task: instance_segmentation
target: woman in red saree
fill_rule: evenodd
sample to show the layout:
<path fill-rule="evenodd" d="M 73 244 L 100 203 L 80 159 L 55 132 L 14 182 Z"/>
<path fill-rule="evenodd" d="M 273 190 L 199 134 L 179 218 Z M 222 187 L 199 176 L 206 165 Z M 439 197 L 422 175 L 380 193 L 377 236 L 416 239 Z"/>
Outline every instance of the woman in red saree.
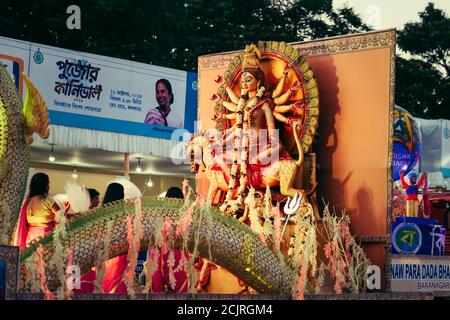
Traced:
<path fill-rule="evenodd" d="M 189 287 L 188 276 L 185 265 L 182 263 L 189 261 L 190 257 L 188 252 L 184 252 L 176 249 L 169 250 L 164 248 L 159 248 L 150 251 L 148 259 L 153 263 L 157 263 L 157 268 L 152 277 L 152 285 L 150 289 L 152 293 L 164 293 L 168 292 L 173 293 L 185 293 L 189 291 Z M 184 197 L 181 189 L 177 187 L 172 187 L 167 190 L 165 197 L 168 198 L 176 198 L 183 199 Z M 173 254 L 174 262 L 173 270 L 169 269 L 170 255 Z M 175 282 L 171 284 L 170 277 L 172 271 Z M 146 274 L 146 270 L 144 270 L 142 275 Z"/>

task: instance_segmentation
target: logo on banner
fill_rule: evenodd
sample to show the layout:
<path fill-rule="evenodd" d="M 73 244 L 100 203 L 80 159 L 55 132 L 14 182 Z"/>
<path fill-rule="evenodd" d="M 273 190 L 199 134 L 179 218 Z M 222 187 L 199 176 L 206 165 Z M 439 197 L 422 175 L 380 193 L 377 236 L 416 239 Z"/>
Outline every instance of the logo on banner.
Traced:
<path fill-rule="evenodd" d="M 446 128 L 443 130 L 443 134 L 445 139 L 449 139 L 450 137 L 450 131 L 447 126 L 446 124 Z"/>
<path fill-rule="evenodd" d="M 418 252 L 422 244 L 422 234 L 418 226 L 414 223 L 409 223 L 405 222 L 401 223 L 394 229 L 392 239 L 394 248 L 400 253 L 407 254 L 414 254 Z"/>
<path fill-rule="evenodd" d="M 34 53 L 33 57 L 33 61 L 37 64 L 42 64 L 44 60 L 44 57 L 42 53 L 41 53 L 39 49 L 38 50 L 38 51 Z"/>

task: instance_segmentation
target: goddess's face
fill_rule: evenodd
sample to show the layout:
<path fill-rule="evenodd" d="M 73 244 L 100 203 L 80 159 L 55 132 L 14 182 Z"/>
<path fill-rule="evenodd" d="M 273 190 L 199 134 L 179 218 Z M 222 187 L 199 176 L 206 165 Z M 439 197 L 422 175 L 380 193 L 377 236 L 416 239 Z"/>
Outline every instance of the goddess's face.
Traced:
<path fill-rule="evenodd" d="M 246 93 L 251 92 L 257 91 L 260 81 L 253 76 L 250 72 L 244 72 L 241 77 L 241 84 L 242 88 Z"/>

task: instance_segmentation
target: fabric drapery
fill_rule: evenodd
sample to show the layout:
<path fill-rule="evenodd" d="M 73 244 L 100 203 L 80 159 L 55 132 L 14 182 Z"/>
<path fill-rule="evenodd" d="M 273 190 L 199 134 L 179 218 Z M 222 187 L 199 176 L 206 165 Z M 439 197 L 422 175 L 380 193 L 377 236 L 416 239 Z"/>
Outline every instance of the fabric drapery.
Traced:
<path fill-rule="evenodd" d="M 157 156 L 157 157 L 170 158 L 177 154 L 172 152 L 178 143 L 178 141 L 140 136 L 123 134 L 118 133 L 85 129 L 55 125 L 50 125 L 50 134 L 49 138 L 45 140 L 34 134 L 33 137 L 37 143 L 50 143 L 58 145 L 62 145 L 70 147 L 100 149 L 114 152 L 129 153 L 138 153 Z"/>

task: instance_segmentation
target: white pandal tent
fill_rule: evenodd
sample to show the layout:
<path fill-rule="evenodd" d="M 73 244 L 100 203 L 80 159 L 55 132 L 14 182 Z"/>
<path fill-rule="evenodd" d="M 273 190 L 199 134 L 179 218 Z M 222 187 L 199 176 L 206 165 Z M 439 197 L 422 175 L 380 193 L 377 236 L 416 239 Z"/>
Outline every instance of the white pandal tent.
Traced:
<path fill-rule="evenodd" d="M 420 165 L 420 172 L 428 171 L 429 175 L 429 188 L 443 188 L 449 190 L 450 188 L 450 120 L 442 119 L 434 120 L 430 120 L 415 118 L 419 125 L 422 137 L 422 149 Z"/>

